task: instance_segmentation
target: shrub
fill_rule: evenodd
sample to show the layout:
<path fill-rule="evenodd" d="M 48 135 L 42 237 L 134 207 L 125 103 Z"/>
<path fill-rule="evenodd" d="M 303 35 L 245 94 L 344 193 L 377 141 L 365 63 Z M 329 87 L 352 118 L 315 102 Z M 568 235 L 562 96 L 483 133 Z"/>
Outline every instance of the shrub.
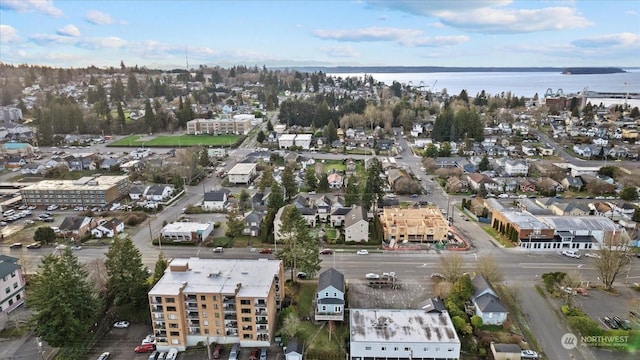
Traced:
<path fill-rule="evenodd" d="M 481 317 L 477 315 L 475 315 L 471 317 L 471 323 L 474 328 L 478 328 L 482 327 L 483 323 L 483 321 Z"/>

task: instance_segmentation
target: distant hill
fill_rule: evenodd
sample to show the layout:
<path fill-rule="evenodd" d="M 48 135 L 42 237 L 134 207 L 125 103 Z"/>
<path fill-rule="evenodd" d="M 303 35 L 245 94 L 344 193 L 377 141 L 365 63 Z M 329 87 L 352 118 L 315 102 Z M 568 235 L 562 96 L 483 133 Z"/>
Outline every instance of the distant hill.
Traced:
<path fill-rule="evenodd" d="M 428 66 L 338 66 L 334 67 L 322 66 L 304 66 L 300 67 L 290 67 L 302 72 L 308 72 L 341 73 L 430 73 L 453 72 L 559 72 L 569 74 L 598 74 L 621 73 L 626 71 L 619 68 L 608 67 L 604 68 L 598 67 L 589 68 L 587 67 L 583 68 L 537 67 L 450 67 Z"/>
<path fill-rule="evenodd" d="M 596 74 L 605 74 L 622 73 L 627 72 L 619 68 L 607 67 L 601 68 L 603 67 L 576 67 L 572 68 L 567 68 L 561 72 L 562 74 L 573 75 Z"/>

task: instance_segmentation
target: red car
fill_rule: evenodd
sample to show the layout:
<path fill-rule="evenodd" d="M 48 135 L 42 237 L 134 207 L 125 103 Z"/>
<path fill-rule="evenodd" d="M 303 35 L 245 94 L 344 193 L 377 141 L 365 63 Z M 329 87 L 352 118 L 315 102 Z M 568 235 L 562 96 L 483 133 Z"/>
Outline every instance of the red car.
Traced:
<path fill-rule="evenodd" d="M 318 252 L 322 255 L 330 255 L 334 253 L 335 252 L 331 249 L 323 249 Z"/>
<path fill-rule="evenodd" d="M 249 359 L 250 360 L 258 360 L 259 353 L 259 349 L 253 349 L 250 354 Z"/>
<path fill-rule="evenodd" d="M 149 343 L 145 343 L 147 344 L 142 344 L 136 347 L 134 351 L 137 353 L 145 353 L 154 351 L 156 348 L 155 344 Z"/>
<path fill-rule="evenodd" d="M 222 346 L 220 345 L 216 345 L 212 353 L 213 360 L 214 359 L 220 359 L 222 354 Z"/>
<path fill-rule="evenodd" d="M 273 252 L 271 248 L 264 248 L 259 251 L 260 254 L 272 254 L 272 252 Z"/>

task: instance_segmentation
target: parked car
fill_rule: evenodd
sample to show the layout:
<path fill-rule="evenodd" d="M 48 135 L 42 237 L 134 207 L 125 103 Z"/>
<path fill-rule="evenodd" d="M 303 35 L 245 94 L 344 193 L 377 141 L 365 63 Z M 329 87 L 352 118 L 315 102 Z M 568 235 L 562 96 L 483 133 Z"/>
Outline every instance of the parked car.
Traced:
<path fill-rule="evenodd" d="M 141 342 L 141 344 L 154 343 L 155 343 L 155 336 L 152 334 L 148 334 Z"/>
<path fill-rule="evenodd" d="M 322 255 L 330 255 L 334 253 L 335 252 L 331 249 L 323 249 L 318 252 Z"/>
<path fill-rule="evenodd" d="M 569 257 L 578 259 L 581 257 L 579 253 L 575 251 L 571 250 L 564 250 L 563 252 L 562 250 L 562 255 Z"/>
<path fill-rule="evenodd" d="M 532 350 L 522 350 L 521 353 L 521 359 L 538 359 L 539 357 L 538 353 Z"/>
<path fill-rule="evenodd" d="M 376 280 L 380 279 L 380 275 L 373 273 L 367 273 L 365 276 L 366 279 L 371 280 Z"/>
<path fill-rule="evenodd" d="M 110 353 L 108 352 L 103 352 L 98 358 L 98 360 L 108 360 L 110 357 Z"/>
<path fill-rule="evenodd" d="M 586 253 L 585 256 L 586 257 L 598 259 L 602 258 L 601 257 L 599 254 L 595 253 Z"/>
<path fill-rule="evenodd" d="M 298 272 L 297 274 L 297 278 L 300 279 L 306 279 L 308 275 L 306 274 L 308 273 L 302 272 Z"/>
<path fill-rule="evenodd" d="M 445 276 L 443 274 L 437 273 L 433 273 L 429 276 L 433 279 L 439 279 L 437 280 L 445 279 Z"/>
<path fill-rule="evenodd" d="M 363 249 L 364 250 L 358 250 L 356 254 L 359 255 L 368 255 L 369 253 L 368 251 Z"/>
<path fill-rule="evenodd" d="M 157 360 L 166 360 L 167 352 L 160 352 L 158 355 Z"/>
<path fill-rule="evenodd" d="M 119 321 L 115 323 L 114 323 L 113 327 L 116 328 L 128 328 L 130 325 L 131 324 L 127 321 Z"/>
<path fill-rule="evenodd" d="M 59 251 L 67 249 L 67 245 L 61 244 L 57 245 L 56 244 L 55 250 L 61 250 Z"/>
<path fill-rule="evenodd" d="M 249 356 L 249 360 L 258 360 L 258 358 L 260 350 L 258 349 L 253 349 L 250 354 Z"/>
<path fill-rule="evenodd" d="M 221 345 L 216 345 L 213 350 L 212 355 L 213 359 L 220 359 L 222 355 L 223 351 L 223 349 Z"/>
<path fill-rule="evenodd" d="M 24 221 L 24 224 L 27 225 L 33 225 L 35 222 L 32 220 L 31 220 L 28 219 Z"/>
<path fill-rule="evenodd" d="M 155 351 L 149 355 L 148 360 L 157 360 L 158 356 L 159 356 L 159 352 Z"/>
<path fill-rule="evenodd" d="M 42 247 L 41 243 L 36 243 L 38 242 L 30 244 L 27 247 L 27 249 L 38 249 Z"/>
<path fill-rule="evenodd" d="M 137 353 L 145 353 L 155 351 L 156 345 L 151 343 L 145 343 L 147 344 L 142 344 L 137 346 L 134 350 Z"/>
<path fill-rule="evenodd" d="M 260 357 L 259 360 L 267 360 L 267 348 L 262 348 L 260 353 Z"/>
<path fill-rule="evenodd" d="M 617 323 L 612 319 L 606 316 L 601 319 L 605 325 L 612 329 L 618 329 L 619 327 Z"/>
<path fill-rule="evenodd" d="M 49 205 L 46 209 L 48 210 L 46 211 L 53 211 L 59 208 L 58 207 L 58 206 L 54 204 Z"/>
<path fill-rule="evenodd" d="M 216 248 L 212 249 L 212 252 L 217 253 L 222 253 L 224 252 L 224 248 L 222 247 L 214 247 Z"/>
<path fill-rule="evenodd" d="M 167 360 L 174 360 L 176 359 L 178 354 L 178 350 L 175 348 L 171 348 L 167 354 L 166 359 Z"/>
<path fill-rule="evenodd" d="M 240 349 L 239 344 L 235 343 L 232 347 L 229 354 L 229 360 L 237 360 L 240 352 Z"/>
<path fill-rule="evenodd" d="M 10 245 L 10 249 L 19 249 L 23 247 L 23 244 L 21 243 L 14 243 Z"/>
<path fill-rule="evenodd" d="M 260 254 L 272 254 L 273 250 L 270 248 L 264 248 L 259 251 Z"/>

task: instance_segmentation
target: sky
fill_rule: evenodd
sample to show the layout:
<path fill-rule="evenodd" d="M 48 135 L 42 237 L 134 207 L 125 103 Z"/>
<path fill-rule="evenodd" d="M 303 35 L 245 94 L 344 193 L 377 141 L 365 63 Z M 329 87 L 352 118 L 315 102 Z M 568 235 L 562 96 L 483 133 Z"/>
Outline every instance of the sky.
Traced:
<path fill-rule="evenodd" d="M 128 67 L 136 65 L 157 68 L 193 68 L 200 65 L 228 67 L 237 64 L 252 66 L 403 66 L 556 67 L 591 66 L 640 67 L 640 0 L 604 1 L 593 0 L 533 1 L 489 0 L 356 0 L 328 1 L 324 0 L 282 1 L 273 0 L 237 1 L 160 1 L 0 0 L 0 62 L 14 64 L 34 64 L 58 67 L 119 66 L 122 60 Z"/>

